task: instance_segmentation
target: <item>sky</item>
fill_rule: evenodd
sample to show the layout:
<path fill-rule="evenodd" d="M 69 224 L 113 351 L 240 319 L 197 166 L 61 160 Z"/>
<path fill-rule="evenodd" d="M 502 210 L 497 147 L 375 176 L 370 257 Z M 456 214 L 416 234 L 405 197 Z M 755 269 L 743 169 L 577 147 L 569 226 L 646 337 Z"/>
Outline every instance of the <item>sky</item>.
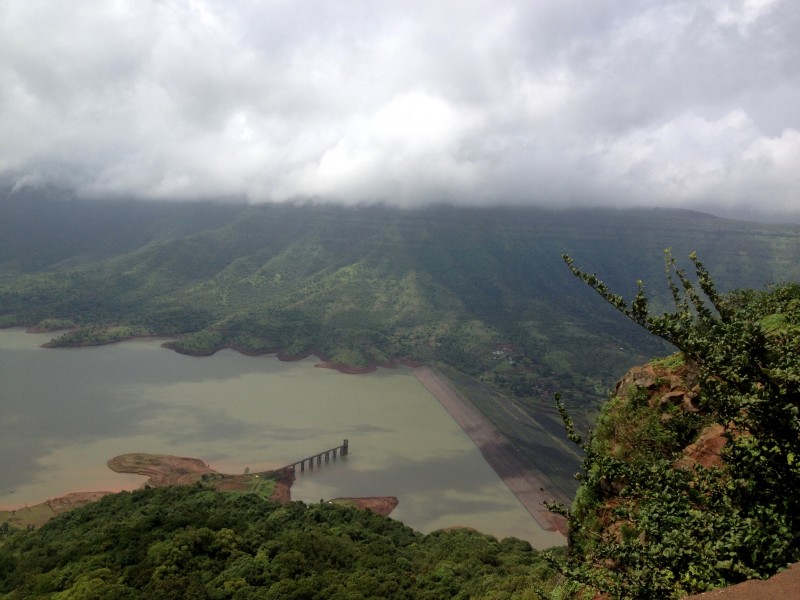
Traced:
<path fill-rule="evenodd" d="M 255 202 L 307 199 L 417 206 L 427 203 L 652 206 L 782 214 L 800 211 L 800 3 L 795 0 L 668 0 L 603 2 L 592 0 L 318 0 L 0 0 L 0 179 L 15 190 L 54 185 L 87 197 L 176 199 L 232 197 Z"/>

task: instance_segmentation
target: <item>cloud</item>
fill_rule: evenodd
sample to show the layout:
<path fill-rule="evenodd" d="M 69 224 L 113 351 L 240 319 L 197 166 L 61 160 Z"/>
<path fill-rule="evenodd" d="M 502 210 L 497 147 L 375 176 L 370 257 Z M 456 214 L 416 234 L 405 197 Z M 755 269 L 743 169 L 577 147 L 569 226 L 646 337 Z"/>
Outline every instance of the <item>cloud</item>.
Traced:
<path fill-rule="evenodd" d="M 73 0 L 10 0 L 0 5 L 0 175 L 20 186 L 47 183 L 71 187 L 82 195 L 163 198 L 243 196 L 254 202 L 306 197 L 352 202 L 381 201 L 411 206 L 431 202 L 768 207 L 775 211 L 792 210 L 800 189 L 800 14 L 793 0 L 670 0 L 654 3 L 629 0 L 614 4 L 574 0 L 437 2 L 287 1 L 225 3 L 214 0 Z"/>
<path fill-rule="evenodd" d="M 410 92 L 392 100 L 367 117 L 353 119 L 341 138 L 324 152 L 320 158 L 289 172 L 275 192 L 277 199 L 284 199 L 303 195 L 322 196 L 331 195 L 338 198 L 386 199 L 411 204 L 418 198 L 452 200 L 458 195 L 469 195 L 471 189 L 481 183 L 482 176 L 470 161 L 458 156 L 464 139 L 476 128 L 479 117 L 468 110 L 456 108 L 440 98 L 419 92 Z"/>

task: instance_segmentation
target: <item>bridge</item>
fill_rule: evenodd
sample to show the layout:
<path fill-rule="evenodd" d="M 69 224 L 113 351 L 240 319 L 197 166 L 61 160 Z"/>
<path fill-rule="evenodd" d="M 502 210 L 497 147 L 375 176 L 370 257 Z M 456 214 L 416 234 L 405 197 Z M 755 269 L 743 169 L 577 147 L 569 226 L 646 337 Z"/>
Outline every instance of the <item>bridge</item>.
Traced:
<path fill-rule="evenodd" d="M 349 439 L 344 439 L 342 444 L 333 448 L 321 452 L 294 462 L 282 467 L 279 471 L 289 470 L 296 471 L 298 464 L 300 467 L 300 471 L 304 472 L 307 463 L 310 469 L 313 469 L 315 463 L 319 466 L 322 464 L 323 458 L 326 463 L 330 461 L 331 457 L 335 460 L 337 456 L 346 456 L 349 452 Z"/>

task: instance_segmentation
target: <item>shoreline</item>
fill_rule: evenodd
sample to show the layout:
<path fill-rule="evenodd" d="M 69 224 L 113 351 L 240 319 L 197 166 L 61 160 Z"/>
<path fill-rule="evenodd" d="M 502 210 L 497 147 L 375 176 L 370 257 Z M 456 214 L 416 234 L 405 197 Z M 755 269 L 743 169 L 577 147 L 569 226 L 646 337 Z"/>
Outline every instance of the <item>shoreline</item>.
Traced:
<path fill-rule="evenodd" d="M 252 351 L 236 343 L 227 343 L 204 350 L 192 350 L 180 347 L 177 344 L 181 337 L 157 333 L 146 334 L 137 333 L 106 340 L 84 340 L 78 343 L 63 344 L 54 344 L 55 338 L 39 346 L 48 349 L 93 347 L 123 343 L 127 341 L 162 339 L 161 347 L 183 355 L 201 358 L 211 356 L 223 350 L 232 350 L 242 355 L 251 357 L 266 356 L 274 356 L 281 362 L 294 362 L 313 357 L 318 361 L 314 367 L 335 370 L 344 374 L 369 374 L 380 368 L 392 369 L 401 366 L 413 369 L 424 365 L 418 361 L 405 357 L 398 358 L 383 362 L 374 362 L 361 366 L 343 364 L 330 361 L 325 353 L 313 348 L 298 354 L 286 354 L 282 348 Z M 8 325 L 0 327 L 0 329 L 10 329 L 19 328 L 30 334 L 53 334 L 72 331 L 81 328 L 53 329 L 44 328 L 37 325 Z"/>
<path fill-rule="evenodd" d="M 294 469 L 271 470 L 240 475 L 227 474 L 216 471 L 201 459 L 163 454 L 152 454 L 139 452 L 115 456 L 107 461 L 108 469 L 115 473 L 131 473 L 148 478 L 135 489 L 154 487 L 185 486 L 203 482 L 220 492 L 259 493 L 270 501 L 281 503 L 291 503 L 291 488 L 295 480 Z M 0 522 L 17 527 L 39 527 L 54 517 L 61 514 L 97 501 L 108 495 L 131 490 L 71 492 L 38 503 L 0 511 Z M 399 499 L 390 495 L 369 497 L 343 497 L 332 499 L 328 503 L 352 507 L 388 517 L 398 505 Z M 258 492 L 263 483 L 267 483 L 269 495 Z"/>
<path fill-rule="evenodd" d="M 550 487 L 543 475 L 523 465 L 515 456 L 511 442 L 475 407 L 473 403 L 454 387 L 452 383 L 434 367 L 422 366 L 411 369 L 415 376 L 457 423 L 478 448 L 487 462 L 543 530 L 559 533 L 566 537 L 568 531 L 566 519 L 549 511 L 544 507 L 544 502 L 552 499 L 553 494 L 545 491 Z"/>
<path fill-rule="evenodd" d="M 548 480 L 541 472 L 522 463 L 516 456 L 514 446 L 506 436 L 500 432 L 448 378 L 433 366 L 424 365 L 408 359 L 396 359 L 383 364 L 373 364 L 366 367 L 351 367 L 332 363 L 326 360 L 323 354 L 313 351 L 299 355 L 286 355 L 281 351 L 249 352 L 245 349 L 232 344 L 217 348 L 207 354 L 190 353 L 172 347 L 173 340 L 167 340 L 160 346 L 179 353 L 195 356 L 211 355 L 222 349 L 230 349 L 246 356 L 263 355 L 274 355 L 280 362 L 291 362 L 313 356 L 321 361 L 315 367 L 333 369 L 346 374 L 358 374 L 371 372 L 379 368 L 395 368 L 399 366 L 409 367 L 416 378 L 436 399 L 473 442 L 489 465 L 543 530 L 567 535 L 566 519 L 549 511 L 543 505 L 546 500 L 567 501 L 560 492 L 554 491 Z M 128 340 L 117 339 L 101 345 L 118 343 Z M 161 336 L 138 336 L 130 338 L 156 338 Z M 28 327 L 26 333 L 34 333 L 34 328 Z M 82 492 L 89 495 L 96 492 Z"/>

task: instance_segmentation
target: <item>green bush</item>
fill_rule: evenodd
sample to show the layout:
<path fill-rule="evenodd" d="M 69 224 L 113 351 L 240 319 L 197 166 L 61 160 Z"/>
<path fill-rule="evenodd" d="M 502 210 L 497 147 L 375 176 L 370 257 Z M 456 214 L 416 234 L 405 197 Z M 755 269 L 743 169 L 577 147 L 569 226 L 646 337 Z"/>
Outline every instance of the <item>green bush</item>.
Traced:
<path fill-rule="evenodd" d="M 580 491 L 569 517 L 572 552 L 561 568 L 574 580 L 618 598 L 676 598 L 749 579 L 767 577 L 800 558 L 800 461 L 800 343 L 794 329 L 800 326 L 800 285 L 788 283 L 763 292 L 739 291 L 723 297 L 716 290 L 705 267 L 692 255 L 700 290 L 667 255 L 667 277 L 676 307 L 675 312 L 652 316 L 642 285 L 630 305 L 594 277 L 574 267 L 569 257 L 564 257 L 573 273 L 629 318 L 679 348 L 681 360 L 698 374 L 703 415 L 675 412 L 664 419 L 660 410 L 651 409 L 640 391 L 608 401 L 587 444 Z M 675 468 L 678 452 L 710 421 L 726 428 L 722 467 Z M 671 358 L 661 364 L 679 362 Z"/>

